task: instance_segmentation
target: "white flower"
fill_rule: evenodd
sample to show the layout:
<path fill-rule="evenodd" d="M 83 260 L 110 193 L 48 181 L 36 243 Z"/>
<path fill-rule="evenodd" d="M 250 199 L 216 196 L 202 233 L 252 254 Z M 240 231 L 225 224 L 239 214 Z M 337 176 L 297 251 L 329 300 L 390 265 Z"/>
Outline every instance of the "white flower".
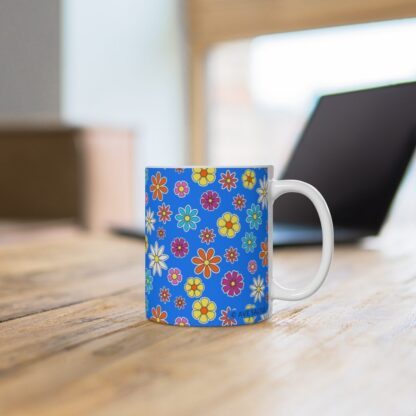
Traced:
<path fill-rule="evenodd" d="M 163 245 L 159 247 L 157 242 L 155 242 L 154 246 L 151 246 L 150 249 L 151 252 L 148 255 L 149 259 L 151 260 L 150 265 L 150 267 L 154 276 L 157 273 L 160 277 L 162 273 L 162 269 L 165 270 L 167 269 L 167 266 L 165 262 L 169 257 L 170 256 L 164 253 L 164 249 L 165 247 Z"/>
<path fill-rule="evenodd" d="M 254 301 L 259 303 L 264 295 L 265 286 L 264 283 L 264 279 L 262 279 L 259 275 L 258 278 L 253 278 L 253 284 L 249 286 L 252 291 L 250 295 L 252 297 L 254 297 Z"/>
<path fill-rule="evenodd" d="M 268 199 L 267 201 L 268 189 L 268 182 L 266 176 L 265 178 L 265 175 L 263 179 L 260 179 L 260 187 L 256 189 L 256 192 L 259 194 L 258 201 L 256 202 L 261 203 L 262 207 L 263 208 L 267 207 Z"/>
<path fill-rule="evenodd" d="M 146 213 L 145 222 L 145 224 L 146 232 L 150 234 L 155 229 L 154 225 L 156 221 L 154 217 L 154 213 L 149 207 Z"/>

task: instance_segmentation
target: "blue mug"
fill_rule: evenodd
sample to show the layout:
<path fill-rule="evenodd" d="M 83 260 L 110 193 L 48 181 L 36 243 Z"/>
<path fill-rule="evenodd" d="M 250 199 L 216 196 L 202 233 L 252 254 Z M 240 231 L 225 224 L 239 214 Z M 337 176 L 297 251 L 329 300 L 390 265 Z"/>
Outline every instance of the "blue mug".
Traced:
<path fill-rule="evenodd" d="M 321 286 L 327 275 L 333 254 L 333 230 L 331 217 L 324 199 L 316 189 L 304 182 L 288 180 L 280 181 L 273 179 L 273 168 L 269 166 L 253 167 L 181 167 L 175 168 L 153 167 L 146 168 L 145 201 L 145 301 L 147 318 L 158 323 L 182 326 L 230 326 L 251 324 L 261 322 L 271 315 L 272 299 L 297 300 L 310 296 Z M 276 198 L 287 192 L 301 193 L 311 200 L 318 212 L 323 233 L 323 241 L 321 263 L 317 273 L 307 286 L 301 289 L 284 288 L 272 276 L 272 255 L 273 251 L 272 232 L 272 206 Z"/>

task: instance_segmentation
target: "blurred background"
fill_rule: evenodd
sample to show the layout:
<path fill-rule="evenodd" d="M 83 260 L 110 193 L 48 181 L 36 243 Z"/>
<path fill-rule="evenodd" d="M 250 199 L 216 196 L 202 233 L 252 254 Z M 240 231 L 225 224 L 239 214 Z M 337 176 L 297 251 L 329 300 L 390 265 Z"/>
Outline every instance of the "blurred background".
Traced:
<path fill-rule="evenodd" d="M 416 2 L 408 0 L 355 0 L 343 3 L 330 1 L 232 0 L 1 0 L 0 7 L 0 233 L 23 223 L 74 223 L 97 230 L 126 225 L 142 229 L 144 213 L 144 166 L 149 165 L 219 164 L 225 165 L 272 164 L 280 175 L 319 96 L 324 94 L 416 80 L 416 58 L 414 52 L 416 36 Z M 412 160 L 389 218 L 402 223 L 413 222 L 416 209 L 416 163 Z"/>

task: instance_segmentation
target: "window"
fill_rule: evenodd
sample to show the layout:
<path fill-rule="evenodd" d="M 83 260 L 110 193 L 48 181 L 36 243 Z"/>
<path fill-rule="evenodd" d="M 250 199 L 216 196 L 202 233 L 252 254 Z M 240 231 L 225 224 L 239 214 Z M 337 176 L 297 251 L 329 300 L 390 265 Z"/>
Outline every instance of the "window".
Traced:
<path fill-rule="evenodd" d="M 207 132 L 208 162 L 214 164 L 273 164 L 278 173 L 284 166 L 319 95 L 392 83 L 416 80 L 416 59 L 413 51 L 416 38 L 416 19 L 401 20 L 262 36 L 249 40 L 242 40 L 219 44 L 209 52 L 207 63 Z M 412 219 L 416 208 L 416 198 L 411 190 L 416 188 L 416 168 L 414 162 L 400 192 L 395 213 L 402 219 Z"/>

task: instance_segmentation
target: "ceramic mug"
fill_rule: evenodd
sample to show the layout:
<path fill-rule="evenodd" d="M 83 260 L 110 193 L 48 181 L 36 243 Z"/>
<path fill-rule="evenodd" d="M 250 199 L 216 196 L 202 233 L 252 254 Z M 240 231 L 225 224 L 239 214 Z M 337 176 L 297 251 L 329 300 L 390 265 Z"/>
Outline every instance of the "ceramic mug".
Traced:
<path fill-rule="evenodd" d="M 333 252 L 333 227 L 328 207 L 320 193 L 308 183 L 292 180 L 274 180 L 272 166 L 253 166 L 249 167 L 196 167 L 174 168 L 152 167 L 146 168 L 145 203 L 145 299 L 147 318 L 154 322 L 180 326 L 228 326 L 254 324 L 270 317 L 273 299 L 300 300 L 312 295 L 323 284 L 329 269 Z M 309 198 L 319 214 L 323 237 L 321 262 L 317 274 L 303 289 L 292 289 L 284 287 L 277 282 L 272 273 L 273 235 L 272 205 L 279 196 L 291 192 L 299 193 Z"/>

